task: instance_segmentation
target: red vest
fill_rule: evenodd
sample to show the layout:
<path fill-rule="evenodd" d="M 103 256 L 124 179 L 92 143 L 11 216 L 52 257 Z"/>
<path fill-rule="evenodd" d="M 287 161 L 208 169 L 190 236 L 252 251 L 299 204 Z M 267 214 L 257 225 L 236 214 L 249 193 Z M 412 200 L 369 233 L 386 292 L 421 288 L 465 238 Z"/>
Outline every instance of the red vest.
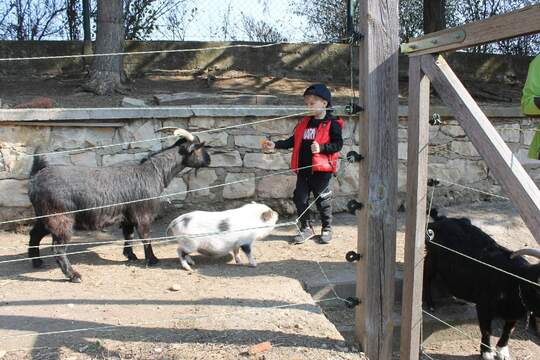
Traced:
<path fill-rule="evenodd" d="M 337 170 L 337 164 L 339 157 L 339 152 L 328 154 L 316 153 L 318 154 L 312 154 L 312 172 L 330 172 L 335 173 Z M 311 119 L 311 117 L 304 117 L 298 124 L 295 129 L 294 136 L 294 143 L 291 161 L 291 169 L 298 173 L 299 155 L 300 149 L 305 130 Z M 331 120 L 323 120 L 317 128 L 314 141 L 322 145 L 330 143 L 330 130 Z M 343 128 L 343 120 L 340 118 L 336 119 L 336 120 L 341 128 Z"/>

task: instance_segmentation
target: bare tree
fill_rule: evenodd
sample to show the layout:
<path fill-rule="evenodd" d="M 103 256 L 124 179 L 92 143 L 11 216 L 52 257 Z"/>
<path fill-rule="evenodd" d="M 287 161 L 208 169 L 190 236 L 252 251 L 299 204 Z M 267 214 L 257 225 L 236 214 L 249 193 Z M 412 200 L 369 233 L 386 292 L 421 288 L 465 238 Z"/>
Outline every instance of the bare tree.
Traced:
<path fill-rule="evenodd" d="M 186 3 L 182 3 L 175 11 L 171 11 L 166 14 L 164 24 L 158 27 L 158 31 L 161 28 L 166 29 L 160 33 L 173 40 L 184 40 L 185 38 L 186 32 L 189 26 L 195 19 L 198 13 L 198 7 L 188 7 Z"/>
<path fill-rule="evenodd" d="M 92 40 L 90 20 L 91 15 L 91 11 L 90 0 L 82 0 L 82 6 L 83 28 L 83 33 L 84 41 L 83 54 L 92 54 Z"/>
<path fill-rule="evenodd" d="M 20 40 L 41 40 L 47 37 L 59 35 L 63 35 L 63 25 L 61 20 L 61 16 L 66 9 L 64 0 L 46 0 L 42 1 L 34 0 L 12 0 L 1 14 L 0 22 L 3 32 L 3 37 L 7 39 Z"/>
<path fill-rule="evenodd" d="M 123 4 L 123 0 L 98 0 L 97 5 L 98 14 L 97 19 L 96 44 L 96 54 L 117 53 L 122 52 L 124 43 Z M 118 55 L 113 56 L 101 56 L 94 58 L 91 68 L 90 75 L 90 80 L 82 86 L 85 90 L 93 92 L 98 95 L 102 95 L 111 94 L 113 91 L 122 89 L 121 85 L 123 74 L 123 57 Z"/>
<path fill-rule="evenodd" d="M 66 0 L 66 16 L 67 20 L 66 22 L 68 34 L 68 40 L 79 40 L 80 36 L 80 32 L 79 30 L 81 22 L 80 15 L 80 5 L 79 0 Z"/>
<path fill-rule="evenodd" d="M 257 20 L 252 17 L 242 14 L 242 25 L 244 33 L 247 35 L 250 41 L 255 41 L 260 42 L 271 43 L 286 42 L 287 38 L 280 33 L 277 29 L 262 20 Z"/>
<path fill-rule="evenodd" d="M 234 25 L 231 20 L 232 16 L 232 4 L 230 0 L 226 11 L 223 16 L 223 19 L 221 27 L 221 31 L 223 38 L 224 41 L 231 40 L 235 40 L 236 37 L 234 31 Z"/>
<path fill-rule="evenodd" d="M 446 0 L 423 0 L 423 24 L 424 34 L 433 32 L 444 29 L 446 26 L 446 18 L 445 14 L 446 10 Z"/>

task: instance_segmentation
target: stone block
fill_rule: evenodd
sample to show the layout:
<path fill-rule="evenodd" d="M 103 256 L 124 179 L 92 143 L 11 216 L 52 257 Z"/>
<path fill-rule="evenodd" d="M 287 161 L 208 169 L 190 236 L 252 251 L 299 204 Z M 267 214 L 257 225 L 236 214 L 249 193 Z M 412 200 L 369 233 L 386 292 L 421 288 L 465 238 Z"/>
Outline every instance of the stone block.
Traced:
<path fill-rule="evenodd" d="M 335 181 L 334 189 L 336 193 L 345 194 L 349 194 L 358 192 L 359 166 L 357 163 L 351 164 L 342 162 L 340 165 L 342 169 L 338 171 L 337 181 Z"/>
<path fill-rule="evenodd" d="M 232 151 L 225 153 L 216 153 L 210 154 L 211 160 L 210 167 L 242 167 L 242 160 L 239 151 Z"/>
<path fill-rule="evenodd" d="M 518 124 L 504 124 L 500 126 L 495 127 L 505 142 L 510 143 L 519 143 L 520 139 L 520 125 Z"/>
<path fill-rule="evenodd" d="M 255 174 L 251 173 L 228 173 L 225 179 L 225 183 L 235 182 L 238 181 L 243 181 L 237 183 L 226 185 L 223 190 L 223 199 L 238 199 L 251 197 L 255 195 Z"/>
<path fill-rule="evenodd" d="M 91 167 L 95 167 L 97 166 L 97 162 L 96 153 L 93 151 L 88 151 L 80 153 L 72 154 L 70 156 L 71 163 L 75 164 L 74 165 Z"/>
<path fill-rule="evenodd" d="M 189 128 L 202 129 L 211 129 L 215 128 L 215 123 L 216 119 L 208 117 L 195 117 L 189 119 Z"/>
<path fill-rule="evenodd" d="M 523 145 L 529 146 L 532 142 L 533 139 L 537 131 L 536 129 L 528 129 L 524 131 L 523 132 Z"/>
<path fill-rule="evenodd" d="M 244 166 L 247 168 L 257 168 L 269 170 L 275 170 L 286 169 L 290 168 L 290 160 L 291 154 L 275 153 L 270 154 L 256 153 L 247 153 L 244 157 Z"/>
<path fill-rule="evenodd" d="M 31 156 L 26 156 L 26 155 L 30 149 L 25 148 L 21 147 L 15 147 L 11 149 L 7 148 L 0 149 L 2 164 L 0 164 L 0 171 L 5 171 L 9 173 L 9 177 L 16 178 L 27 178 L 30 172 L 34 158 Z"/>
<path fill-rule="evenodd" d="M 52 129 L 50 137 L 50 143 L 49 148 L 53 150 L 53 151 L 63 149 L 77 149 L 95 146 L 111 144 L 114 137 L 115 132 L 113 128 L 62 128 L 58 127 Z"/>
<path fill-rule="evenodd" d="M 102 166 L 121 165 L 129 165 L 136 164 L 140 163 L 140 161 L 149 155 L 146 153 L 137 153 L 133 154 L 127 153 L 119 153 L 121 154 L 105 155 L 102 158 Z"/>
<path fill-rule="evenodd" d="M 476 150 L 476 149 L 473 144 L 469 142 L 459 141 L 453 141 L 450 145 L 450 150 L 464 156 L 469 156 L 476 157 L 480 156 Z"/>
<path fill-rule="evenodd" d="M 441 127 L 441 131 L 447 135 L 451 137 L 465 137 L 466 135 L 464 131 L 461 127 L 462 126 L 450 125 L 445 125 Z"/>
<path fill-rule="evenodd" d="M 124 97 L 122 100 L 122 107 L 146 107 L 146 104 L 144 100 L 128 97 Z"/>
<path fill-rule="evenodd" d="M 244 147 L 254 149 L 260 149 L 261 147 L 261 141 L 265 139 L 265 137 L 263 136 L 249 135 L 236 135 L 234 138 L 234 142 L 236 146 Z"/>
<path fill-rule="evenodd" d="M 257 133 L 268 134 L 287 134 L 292 135 L 294 129 L 301 117 L 296 118 L 288 118 L 276 120 L 272 120 L 254 125 L 253 126 Z M 256 119 L 259 120 L 264 120 L 262 119 Z"/>
<path fill-rule="evenodd" d="M 487 171 L 484 165 L 480 162 L 461 159 L 453 159 L 443 164 L 438 164 L 430 163 L 428 166 L 428 176 L 444 180 L 461 184 L 472 184 L 484 179 L 487 177 Z"/>
<path fill-rule="evenodd" d="M 51 127 L 40 127 L 36 131 L 36 127 L 26 126 L 0 126 L 0 142 L 3 144 L 10 144 L 16 146 L 16 145 L 35 148 L 39 145 L 41 146 L 50 142 L 51 131 Z"/>
<path fill-rule="evenodd" d="M 142 124 L 139 122 L 134 123 L 128 127 L 128 132 L 131 133 L 131 140 L 138 141 L 143 140 L 147 140 L 166 136 L 169 134 L 163 133 L 156 133 L 160 126 L 157 122 L 153 121 L 147 121 Z M 151 151 L 157 151 L 161 149 L 161 141 L 156 140 L 154 141 L 147 141 L 138 143 L 130 144 L 129 147 L 135 149 L 147 149 Z"/>
<path fill-rule="evenodd" d="M 28 180 L 23 180 L 5 179 L 0 181 L 0 207 L 30 207 L 31 205 L 28 195 Z"/>
<path fill-rule="evenodd" d="M 199 134 L 197 135 L 199 138 L 201 142 L 205 142 L 207 146 L 212 147 L 222 147 L 227 146 L 228 136 L 227 132 L 221 131 L 220 132 L 204 133 Z"/>
<path fill-rule="evenodd" d="M 296 184 L 296 179 L 297 179 L 295 175 L 275 175 L 260 179 L 257 186 L 257 193 L 259 197 L 264 198 L 271 198 L 275 199 L 286 198 L 292 198 L 293 194 Z"/>
<path fill-rule="evenodd" d="M 180 194 L 172 196 L 168 198 L 161 198 L 161 202 L 168 202 L 169 200 L 174 203 L 185 200 L 187 196 L 187 185 L 182 178 L 174 178 L 169 185 L 164 191 L 161 195 L 167 195 L 180 193 Z"/>
<path fill-rule="evenodd" d="M 194 191 L 191 195 L 196 198 L 200 196 L 206 196 L 210 195 L 210 189 L 198 190 L 196 189 L 202 189 L 212 185 L 218 180 L 215 170 L 209 169 L 199 169 L 197 172 L 193 171 L 189 174 L 188 179 L 188 187 L 190 191 Z"/>

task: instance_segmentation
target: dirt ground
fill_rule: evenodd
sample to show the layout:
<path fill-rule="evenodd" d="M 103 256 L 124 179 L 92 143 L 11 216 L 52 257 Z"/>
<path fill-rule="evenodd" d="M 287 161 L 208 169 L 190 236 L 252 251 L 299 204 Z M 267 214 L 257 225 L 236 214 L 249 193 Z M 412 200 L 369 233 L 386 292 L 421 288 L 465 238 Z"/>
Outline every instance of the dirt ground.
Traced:
<path fill-rule="evenodd" d="M 359 359 L 359 349 L 353 342 L 350 330 L 354 322 L 354 312 L 339 301 L 317 304 L 302 285 L 310 281 L 325 279 L 321 269 L 331 281 L 345 273 L 354 273 L 354 265 L 344 262 L 344 253 L 356 248 L 356 217 L 346 214 L 337 214 L 335 222 L 335 237 L 330 245 L 321 245 L 311 241 L 299 246 L 289 245 L 287 241 L 295 233 L 293 228 L 277 228 L 272 236 L 254 245 L 254 254 L 259 264 L 257 268 L 235 265 L 232 256 L 216 260 L 195 255 L 196 269 L 192 274 L 180 269 L 173 243 L 155 246 L 156 255 L 162 260 L 156 267 L 146 268 L 142 261 L 126 262 L 119 247 L 100 245 L 71 247 L 69 251 L 88 250 L 93 252 L 71 256 L 72 262 L 83 276 L 82 284 L 73 284 L 66 281 L 52 259 L 46 259 L 43 269 L 32 269 L 28 261 L 0 264 L 0 359 L 11 359 L 304 359 Z M 426 318 L 424 322 L 425 352 L 435 359 L 456 360 L 477 358 L 479 335 L 472 305 L 455 305 L 438 309 L 436 315 L 456 326 L 475 340 Z M 484 202 L 439 210 L 450 215 L 468 216 L 502 244 L 513 249 L 535 244 L 534 239 L 508 203 L 488 203 Z M 520 324 L 509 345 L 515 359 L 531 360 L 540 358 L 540 339 L 526 333 L 524 324 Z M 0 261 L 24 258 L 27 235 L 13 233 L 0 233 Z M 95 233 L 79 232 L 73 242 L 101 241 L 122 238 L 118 229 L 111 228 L 106 231 Z M 404 213 L 399 214 L 397 263 L 400 268 L 403 260 Z M 250 347 L 265 341 L 272 341 L 273 349 L 257 355 L 246 354 Z M 168 221 L 177 214 L 170 214 L 153 225 L 152 236 L 162 236 Z M 134 250 L 142 260 L 141 245 Z M 498 323 L 494 328 L 497 335 L 501 332 Z M 340 334 L 338 330 L 349 329 L 349 333 Z M 399 304 L 395 314 L 399 319 Z M 396 351 L 399 343 L 396 335 Z M 50 244 L 49 238 L 42 243 Z"/>

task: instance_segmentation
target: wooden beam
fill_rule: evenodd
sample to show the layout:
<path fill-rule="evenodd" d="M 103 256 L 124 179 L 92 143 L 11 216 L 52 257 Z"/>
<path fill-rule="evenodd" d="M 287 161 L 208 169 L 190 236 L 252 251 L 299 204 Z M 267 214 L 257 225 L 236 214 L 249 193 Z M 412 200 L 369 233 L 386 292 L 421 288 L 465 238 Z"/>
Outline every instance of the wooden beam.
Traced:
<path fill-rule="evenodd" d="M 409 119 L 407 124 L 408 140 L 407 169 L 407 181 L 405 255 L 402 303 L 401 340 L 400 359 L 419 360 L 422 318 L 422 297 L 423 267 L 426 219 L 426 202 L 428 163 L 429 125 L 430 83 L 428 78 L 422 73 L 420 58 L 416 57 L 410 59 L 409 68 Z"/>
<path fill-rule="evenodd" d="M 494 177 L 512 200 L 535 239 L 540 245 L 540 191 L 512 152 L 449 66 L 442 56 L 436 58 L 431 55 L 425 55 L 421 57 L 422 69 L 431 81 L 438 94 L 449 108 L 454 112 L 456 120 L 458 121 L 476 149 L 485 161 Z"/>
<path fill-rule="evenodd" d="M 358 248 L 363 257 L 358 264 L 357 296 L 362 303 L 357 307 L 356 318 L 357 337 L 360 342 L 367 357 L 372 360 L 392 359 L 393 307 L 394 303 L 397 189 L 398 74 L 399 29 L 398 0 L 366 0 L 361 2 L 361 32 L 365 36 L 361 50 L 361 67 L 360 88 L 365 90 L 363 94 L 363 103 L 365 110 L 360 120 L 360 149 L 365 158 L 361 163 L 359 174 L 359 201 L 365 204 L 364 208 L 358 211 Z"/>
<path fill-rule="evenodd" d="M 413 56 L 461 49 L 492 42 L 506 39 L 540 32 L 540 4 L 538 4 L 501 15 L 491 17 L 485 20 L 469 23 L 465 25 L 436 32 L 430 34 L 422 37 L 411 39 L 408 43 L 403 45 L 404 48 L 412 48 L 415 44 L 430 43 L 428 48 L 423 47 L 416 50 L 413 49 L 404 51 L 409 55 Z M 453 33 L 457 33 L 462 31 L 466 34 L 462 41 L 445 44 L 436 43 L 438 38 L 448 38 Z"/>

